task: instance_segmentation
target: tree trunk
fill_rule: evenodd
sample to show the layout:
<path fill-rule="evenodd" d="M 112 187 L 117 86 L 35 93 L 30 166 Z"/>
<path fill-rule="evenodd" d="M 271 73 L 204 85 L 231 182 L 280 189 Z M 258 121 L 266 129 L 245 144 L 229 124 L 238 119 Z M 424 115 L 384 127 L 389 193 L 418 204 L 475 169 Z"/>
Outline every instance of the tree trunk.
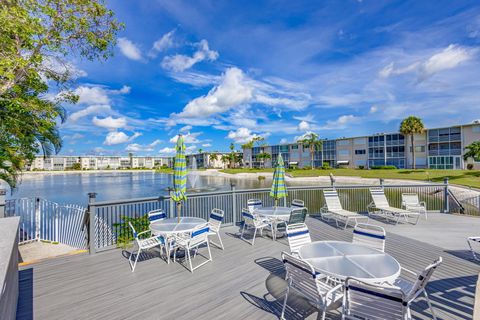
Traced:
<path fill-rule="evenodd" d="M 314 148 L 310 148 L 311 158 L 311 170 L 314 170 Z"/>
<path fill-rule="evenodd" d="M 416 169 L 415 152 L 414 139 L 414 135 L 412 132 L 411 137 L 412 153 L 412 159 L 413 169 Z"/>

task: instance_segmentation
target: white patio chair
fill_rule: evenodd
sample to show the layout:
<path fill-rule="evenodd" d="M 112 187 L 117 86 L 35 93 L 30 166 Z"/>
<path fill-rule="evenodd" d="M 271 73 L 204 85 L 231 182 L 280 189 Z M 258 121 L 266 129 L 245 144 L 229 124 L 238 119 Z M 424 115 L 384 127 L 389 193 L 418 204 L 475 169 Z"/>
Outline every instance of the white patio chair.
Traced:
<path fill-rule="evenodd" d="M 224 250 L 223 242 L 222 242 L 220 234 L 220 228 L 222 221 L 223 223 L 224 215 L 224 211 L 220 209 L 215 208 L 211 211 L 208 223 L 210 229 L 209 234 L 210 235 L 215 235 L 217 236 L 220 243 L 218 244 L 212 241 L 210 241 L 210 243 Z"/>
<path fill-rule="evenodd" d="M 296 207 L 301 208 L 305 207 L 305 204 L 303 200 L 295 199 L 293 199 L 291 203 L 291 207 Z"/>
<path fill-rule="evenodd" d="M 294 256 L 298 256 L 298 252 L 301 247 L 307 244 L 311 243 L 311 239 L 309 231 L 307 225 L 302 223 L 287 225 L 286 232 L 291 254 Z"/>
<path fill-rule="evenodd" d="M 161 220 L 166 219 L 166 215 L 163 209 L 156 209 L 158 210 L 153 210 L 148 212 L 148 218 L 150 223 Z"/>
<path fill-rule="evenodd" d="M 194 228 L 192 231 L 185 235 L 179 235 L 175 237 L 176 239 L 177 250 L 175 250 L 174 255 L 174 261 L 176 261 L 176 254 L 179 248 L 184 249 L 186 258 L 189 264 L 189 271 L 193 273 L 194 270 L 212 261 L 212 257 L 209 242 L 208 236 L 209 232 L 209 228 L 208 224 L 203 224 Z M 204 256 L 207 260 L 198 265 L 193 267 L 191 254 L 191 250 L 195 250 L 194 257 L 196 256 L 200 246 L 206 244 L 208 252 L 208 257 Z"/>
<path fill-rule="evenodd" d="M 284 252 L 282 252 L 282 259 L 286 269 L 286 273 L 287 287 L 280 319 L 286 319 L 284 318 L 289 292 L 293 289 L 303 296 L 322 313 L 321 319 L 324 320 L 327 311 L 337 306 L 336 302 L 342 299 L 342 284 L 333 285 L 326 281 L 327 277 L 315 271 L 312 265 L 305 261 Z"/>
<path fill-rule="evenodd" d="M 263 206 L 262 200 L 258 199 L 248 199 L 247 202 L 247 207 L 250 213 L 254 213 L 255 209 L 260 208 Z"/>
<path fill-rule="evenodd" d="M 332 217 L 335 221 L 338 228 L 339 226 L 339 221 L 343 221 L 345 230 L 348 226 L 351 219 L 357 224 L 359 219 L 367 220 L 364 222 L 368 223 L 369 217 L 352 211 L 344 210 L 341 204 L 337 191 L 334 189 L 328 189 L 323 191 L 324 196 L 325 200 L 325 205 L 320 210 L 322 220 L 330 220 Z"/>
<path fill-rule="evenodd" d="M 383 227 L 370 224 L 358 224 L 354 227 L 353 234 L 352 243 L 364 245 L 384 252 L 385 247 L 385 243 L 386 233 Z"/>
<path fill-rule="evenodd" d="M 354 278 L 348 277 L 345 281 L 344 286 L 344 290 L 342 314 L 342 319 L 347 319 L 382 320 L 412 320 L 404 292 L 398 288 L 388 286 L 363 282 Z"/>
<path fill-rule="evenodd" d="M 132 272 L 134 272 L 138 259 L 142 251 L 143 251 L 159 246 L 160 250 L 160 256 L 163 248 L 165 248 L 165 242 L 163 236 L 151 236 L 144 239 L 140 239 L 140 236 L 150 233 L 151 235 L 151 230 L 142 231 L 144 232 L 137 233 L 130 221 L 129 225 L 133 233 L 134 241 L 137 246 L 137 251 L 135 260 L 132 266 L 133 248 L 129 258 L 129 263 L 132 269 Z"/>
<path fill-rule="evenodd" d="M 409 211 L 416 212 L 425 216 L 425 220 L 427 220 L 428 219 L 426 206 L 426 202 L 424 201 L 419 201 L 419 199 L 418 194 L 414 193 L 402 193 L 402 208 Z"/>
<path fill-rule="evenodd" d="M 404 218 L 406 222 L 410 222 L 408 220 L 409 217 L 416 217 L 415 224 L 417 224 L 420 217 L 420 215 L 418 212 L 414 212 L 390 206 L 384 192 L 384 188 L 369 188 L 373 200 L 368 206 L 368 212 L 369 216 L 378 216 L 382 217 L 386 219 L 395 221 L 395 224 L 398 224 L 400 218 Z"/>
<path fill-rule="evenodd" d="M 260 231 L 261 236 L 263 236 L 263 229 L 270 226 L 270 224 L 266 222 L 261 218 L 257 215 L 253 214 L 247 209 L 242 209 L 242 216 L 244 220 L 244 223 L 242 228 L 241 239 L 249 243 L 253 246 L 254 244 L 255 239 L 257 231 L 257 230 L 261 230 Z M 253 238 L 251 242 L 250 242 L 244 238 L 244 234 L 245 230 L 250 228 L 254 228 Z"/>
<path fill-rule="evenodd" d="M 477 249 L 480 244 L 480 236 L 475 236 L 473 237 L 469 237 L 467 238 L 467 242 L 468 244 L 473 257 L 476 261 L 480 261 L 480 257 L 478 252 L 473 248 L 476 247 Z"/>
<path fill-rule="evenodd" d="M 402 267 L 402 272 L 409 274 L 416 277 L 416 281 L 412 282 L 408 280 L 401 276 L 393 283 L 393 286 L 399 288 L 404 294 L 407 304 L 408 309 L 415 299 L 423 293 L 432 315 L 433 319 L 436 319 L 436 316 L 432 307 L 430 300 L 426 291 L 426 287 L 429 281 L 435 270 L 442 262 L 442 257 L 440 257 L 433 262 L 433 263 L 429 265 L 419 274 L 407 269 Z"/>

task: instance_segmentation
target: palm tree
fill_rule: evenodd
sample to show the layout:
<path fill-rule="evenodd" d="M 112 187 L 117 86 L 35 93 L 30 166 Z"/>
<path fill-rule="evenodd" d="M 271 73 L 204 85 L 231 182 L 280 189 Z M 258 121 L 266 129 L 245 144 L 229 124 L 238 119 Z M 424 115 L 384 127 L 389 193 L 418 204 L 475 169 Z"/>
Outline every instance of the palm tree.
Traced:
<path fill-rule="evenodd" d="M 256 136 L 252 138 L 252 139 L 241 145 L 242 149 L 254 149 L 252 148 L 256 145 L 259 146 L 261 141 L 264 141 L 264 138 L 260 136 Z M 249 163 L 251 169 L 253 165 L 252 156 L 252 152 L 250 152 L 250 156 Z"/>
<path fill-rule="evenodd" d="M 218 155 L 215 153 L 213 153 L 209 155 L 209 160 L 212 164 L 213 163 L 218 160 Z"/>
<path fill-rule="evenodd" d="M 264 167 L 264 161 L 267 159 L 271 159 L 271 155 L 268 153 L 265 152 L 257 154 L 257 159 L 260 159 L 261 161 L 262 166 Z"/>
<path fill-rule="evenodd" d="M 411 142 L 411 146 L 413 162 L 413 169 L 417 168 L 416 167 L 415 155 L 414 134 L 416 134 L 423 133 L 425 129 L 422 120 L 419 118 L 414 116 L 410 116 L 406 118 L 401 122 L 399 131 L 404 135 L 410 135 Z"/>
<path fill-rule="evenodd" d="M 480 159 L 480 141 L 476 141 L 465 147 L 468 151 L 464 154 L 464 158 L 465 162 L 468 158 L 479 159 Z"/>
<path fill-rule="evenodd" d="M 225 169 L 225 165 L 229 163 L 230 161 L 230 159 L 229 155 L 225 154 L 221 156 L 221 161 L 222 161 L 224 165 L 224 169 Z"/>
<path fill-rule="evenodd" d="M 319 135 L 312 132 L 306 134 L 300 139 L 296 142 L 303 144 L 301 145 L 308 145 L 310 153 L 311 159 L 311 168 L 313 171 L 314 167 L 314 153 L 317 149 L 322 147 L 323 143 L 322 140 L 319 139 Z"/>

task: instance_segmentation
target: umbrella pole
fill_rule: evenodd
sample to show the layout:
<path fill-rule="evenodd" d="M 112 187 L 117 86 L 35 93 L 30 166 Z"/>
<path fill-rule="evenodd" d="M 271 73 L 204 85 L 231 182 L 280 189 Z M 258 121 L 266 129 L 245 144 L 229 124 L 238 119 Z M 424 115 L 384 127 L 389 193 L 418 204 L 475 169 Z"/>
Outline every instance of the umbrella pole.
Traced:
<path fill-rule="evenodd" d="M 278 200 L 279 199 L 275 198 L 274 203 L 275 203 L 275 207 L 279 206 L 278 205 Z"/>
<path fill-rule="evenodd" d="M 177 202 L 177 217 L 178 223 L 180 223 L 180 219 L 181 207 L 181 202 Z"/>

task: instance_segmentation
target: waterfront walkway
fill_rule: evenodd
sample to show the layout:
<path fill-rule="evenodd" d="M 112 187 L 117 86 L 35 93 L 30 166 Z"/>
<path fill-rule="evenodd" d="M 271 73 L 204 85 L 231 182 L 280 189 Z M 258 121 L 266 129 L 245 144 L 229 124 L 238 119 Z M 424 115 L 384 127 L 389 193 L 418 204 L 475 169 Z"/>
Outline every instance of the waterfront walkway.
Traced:
<path fill-rule="evenodd" d="M 268 238 L 258 238 L 253 247 L 239 239 L 239 227 L 227 227 L 222 230 L 225 251 L 212 248 L 213 261 L 191 273 L 178 264 L 167 264 L 157 258 L 139 262 L 134 274 L 130 270 L 126 253 L 118 249 L 92 255 L 78 255 L 52 259 L 20 270 L 20 296 L 18 312 L 18 319 L 205 319 L 276 319 L 280 313 L 284 286 L 284 272 L 280 257 L 281 250 L 289 251 L 285 239 L 274 242 Z M 445 261 L 435 273 L 428 287 L 428 291 L 439 319 L 471 319 L 477 275 L 480 271 L 480 265 L 472 262 L 463 247 L 456 250 L 446 249 L 413 239 L 416 230 L 420 236 L 427 224 L 415 226 L 401 226 L 394 232 L 387 232 L 386 251 L 396 258 L 403 266 L 418 272 L 440 255 Z M 352 229 L 342 230 L 315 218 L 307 218 L 313 240 L 338 240 L 351 241 Z M 300 315 L 289 309 L 287 319 L 315 319 L 318 315 L 300 299 L 294 297 L 289 303 Z M 425 300 L 420 299 L 414 305 L 414 318 L 431 319 Z M 328 319 L 339 319 L 341 314 L 337 310 L 328 314 Z M 440 237 L 448 238 L 450 226 L 446 224 Z M 432 224 L 443 216 L 431 215 L 428 220 Z M 463 219 L 452 215 L 445 215 L 450 219 Z M 400 235 L 402 228 L 410 238 Z"/>

